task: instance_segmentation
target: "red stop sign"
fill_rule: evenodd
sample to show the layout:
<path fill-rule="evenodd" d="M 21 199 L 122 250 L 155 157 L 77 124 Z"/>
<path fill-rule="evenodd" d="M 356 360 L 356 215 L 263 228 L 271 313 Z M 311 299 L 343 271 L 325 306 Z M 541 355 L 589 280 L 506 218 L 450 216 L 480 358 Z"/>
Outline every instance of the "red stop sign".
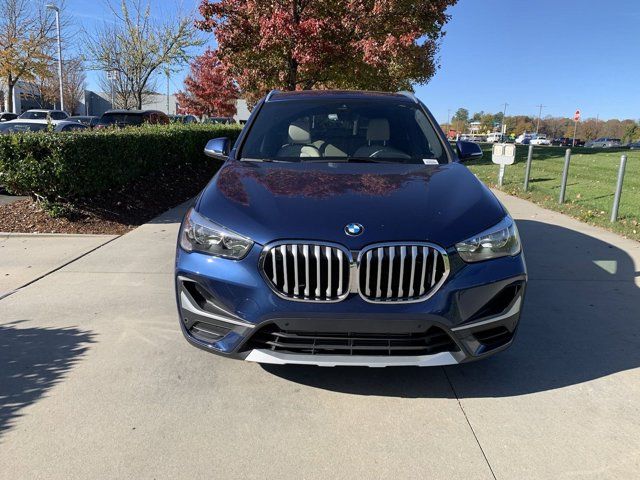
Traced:
<path fill-rule="evenodd" d="M 581 113 L 579 109 L 577 110 L 576 111 L 574 115 L 574 121 L 576 121 L 576 122 L 580 120 L 580 117 Z"/>

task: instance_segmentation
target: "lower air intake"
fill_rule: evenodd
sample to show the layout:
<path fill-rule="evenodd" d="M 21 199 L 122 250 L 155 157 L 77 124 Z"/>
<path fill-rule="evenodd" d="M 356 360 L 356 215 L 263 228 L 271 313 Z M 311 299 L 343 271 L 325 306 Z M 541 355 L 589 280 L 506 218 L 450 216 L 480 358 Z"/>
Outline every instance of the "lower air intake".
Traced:
<path fill-rule="evenodd" d="M 347 333 L 314 333 L 294 331 L 285 331 L 271 325 L 256 332 L 245 347 L 249 349 L 256 348 L 288 353 L 315 355 L 361 355 L 384 356 L 413 356 L 426 355 L 460 350 L 456 344 L 447 333 L 437 327 L 432 327 L 423 333 L 399 334 Z"/>

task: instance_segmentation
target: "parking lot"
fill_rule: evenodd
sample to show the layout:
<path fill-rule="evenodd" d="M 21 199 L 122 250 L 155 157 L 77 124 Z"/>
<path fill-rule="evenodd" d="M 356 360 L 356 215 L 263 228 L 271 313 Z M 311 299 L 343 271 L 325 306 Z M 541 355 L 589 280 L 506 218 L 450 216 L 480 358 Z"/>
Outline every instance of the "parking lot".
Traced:
<path fill-rule="evenodd" d="M 119 238 L 96 238 L 77 247 L 69 243 L 64 263 L 39 260 L 51 273 L 36 270 L 2 287 L 6 291 L 28 284 L 0 301 L 0 478 L 435 478 L 450 479 L 635 478 L 640 470 L 640 244 L 514 198 L 499 194 L 520 226 L 530 271 L 526 306 L 514 347 L 483 362 L 443 368 L 361 368 L 275 367 L 224 359 L 190 347 L 182 337 L 177 320 L 172 281 L 174 242 L 184 205 Z M 17 237 L 5 236 L 0 241 L 5 247 Z M 15 248 L 11 258 L 19 258 L 21 249 Z"/>

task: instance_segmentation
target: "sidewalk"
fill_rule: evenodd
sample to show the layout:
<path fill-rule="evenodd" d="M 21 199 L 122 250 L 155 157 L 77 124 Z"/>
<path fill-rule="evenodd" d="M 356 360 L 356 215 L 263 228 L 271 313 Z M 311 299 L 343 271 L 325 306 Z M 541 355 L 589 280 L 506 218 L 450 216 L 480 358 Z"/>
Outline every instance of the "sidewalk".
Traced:
<path fill-rule="evenodd" d="M 114 235 L 81 235 L 35 234 L 0 233 L 0 298 L 12 291 L 33 281 L 88 253 L 112 240 L 118 237 Z"/>
<path fill-rule="evenodd" d="M 381 369 L 261 366 L 217 357 L 187 345 L 179 330 L 172 283 L 173 257 L 178 224 L 185 207 L 178 208 L 76 260 L 0 300 L 0 478 L 9 471 L 11 478 L 261 478 L 355 479 L 359 478 L 480 479 L 635 478 L 640 468 L 640 244 L 517 199 L 498 193 L 518 222 L 527 256 L 530 278 L 523 318 L 514 347 L 486 361 L 453 367 Z"/>

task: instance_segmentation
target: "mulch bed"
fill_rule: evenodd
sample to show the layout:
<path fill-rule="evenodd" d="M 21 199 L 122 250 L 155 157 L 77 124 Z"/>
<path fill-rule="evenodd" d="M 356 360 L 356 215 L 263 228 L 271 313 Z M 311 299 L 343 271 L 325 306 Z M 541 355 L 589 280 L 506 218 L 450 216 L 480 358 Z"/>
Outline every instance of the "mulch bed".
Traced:
<path fill-rule="evenodd" d="M 138 226 L 147 222 L 167 210 L 195 197 L 204 187 L 220 166 L 213 162 L 197 166 L 183 166 L 175 169 L 170 175 L 165 173 L 154 173 L 139 179 L 125 187 L 103 193 L 89 201 L 75 202 L 64 215 L 53 217 L 35 200 L 27 199 L 0 206 L 0 232 L 43 233 L 117 234 L 123 234 Z"/>

